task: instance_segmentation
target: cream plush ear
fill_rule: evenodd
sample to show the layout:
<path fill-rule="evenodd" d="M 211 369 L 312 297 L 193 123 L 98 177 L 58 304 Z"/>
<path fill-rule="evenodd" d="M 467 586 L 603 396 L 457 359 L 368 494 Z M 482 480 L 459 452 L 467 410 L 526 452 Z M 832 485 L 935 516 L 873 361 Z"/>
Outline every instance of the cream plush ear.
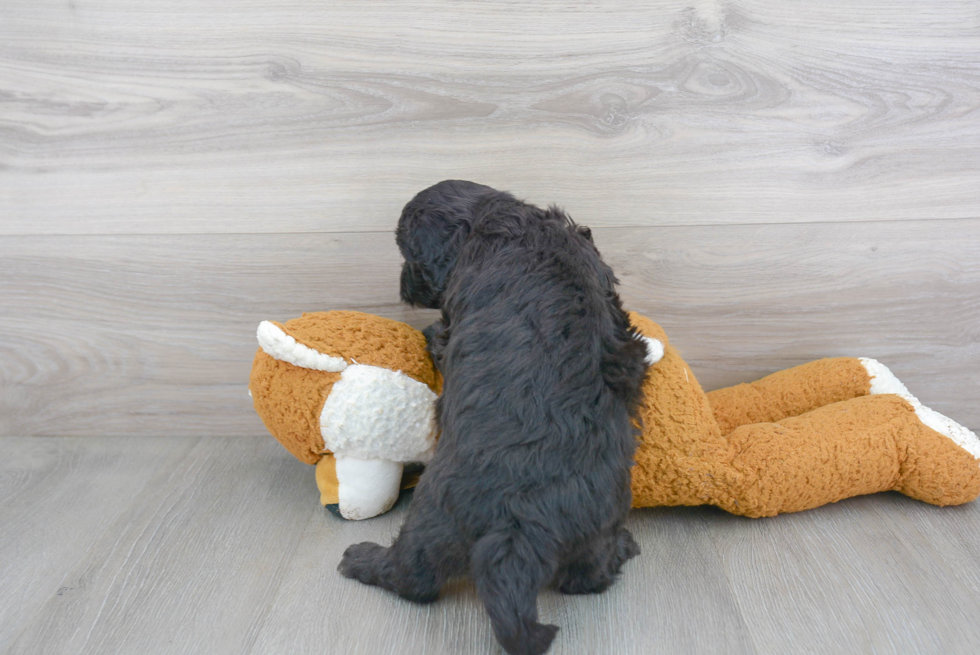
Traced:
<path fill-rule="evenodd" d="M 318 352 L 298 342 L 273 323 L 269 321 L 263 321 L 259 324 L 256 335 L 259 345 L 263 351 L 275 359 L 308 369 L 335 372 L 343 371 L 347 366 L 345 360 Z"/>

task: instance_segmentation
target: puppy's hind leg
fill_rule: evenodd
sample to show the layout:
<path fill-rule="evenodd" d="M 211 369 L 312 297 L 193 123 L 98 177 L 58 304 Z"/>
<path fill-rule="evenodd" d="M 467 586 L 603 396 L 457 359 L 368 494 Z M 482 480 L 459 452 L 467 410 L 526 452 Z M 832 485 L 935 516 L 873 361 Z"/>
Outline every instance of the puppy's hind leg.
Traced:
<path fill-rule="evenodd" d="M 467 553 L 449 521 L 436 521 L 431 513 L 420 507 L 419 511 L 411 512 L 394 544 L 389 549 L 368 541 L 347 547 L 337 570 L 343 575 L 369 585 L 378 586 L 396 593 L 403 598 L 418 603 L 428 603 L 436 600 L 441 588 L 448 578 L 465 570 Z"/>
<path fill-rule="evenodd" d="M 478 594 L 489 615 L 496 638 L 510 655 L 539 655 L 548 649 L 558 630 L 557 626 L 538 623 L 537 595 L 554 575 L 555 568 L 552 545 L 539 543 L 524 533 L 515 531 L 488 533 L 475 544 L 472 553 L 472 573 Z"/>
<path fill-rule="evenodd" d="M 554 580 L 554 585 L 562 594 L 577 594 L 600 593 L 614 583 L 623 564 L 640 553 L 640 549 L 627 529 L 621 526 L 617 526 L 609 531 L 599 534 L 577 551 L 559 570 Z"/>

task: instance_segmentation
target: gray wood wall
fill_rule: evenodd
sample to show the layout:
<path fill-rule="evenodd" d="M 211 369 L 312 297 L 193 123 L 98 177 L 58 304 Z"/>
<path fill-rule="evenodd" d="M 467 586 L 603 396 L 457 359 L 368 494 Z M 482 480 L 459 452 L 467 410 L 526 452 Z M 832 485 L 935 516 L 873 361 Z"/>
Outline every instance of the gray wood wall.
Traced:
<path fill-rule="evenodd" d="M 595 232 L 597 244 L 619 273 L 627 305 L 659 320 L 710 389 L 824 356 L 869 355 L 886 362 L 926 404 L 980 429 L 980 55 L 980 6 L 976 1 L 638 1 L 610 3 L 530 2 L 352 2 L 169 0 L 2 0 L 0 15 L 0 435 L 262 435 L 245 391 L 258 320 L 288 318 L 309 310 L 360 309 L 425 326 L 432 314 L 402 307 L 397 299 L 398 254 L 391 234 L 400 208 L 417 190 L 450 176 L 481 181 L 539 203 L 558 203 Z"/>

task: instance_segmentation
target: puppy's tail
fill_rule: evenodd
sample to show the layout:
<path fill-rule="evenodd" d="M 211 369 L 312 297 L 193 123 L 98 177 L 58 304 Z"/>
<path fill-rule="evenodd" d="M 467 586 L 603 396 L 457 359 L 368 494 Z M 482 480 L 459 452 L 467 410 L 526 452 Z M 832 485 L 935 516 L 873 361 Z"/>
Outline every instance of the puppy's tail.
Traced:
<path fill-rule="evenodd" d="M 490 533 L 475 543 L 471 556 L 472 574 L 478 594 L 490 618 L 496 638 L 509 655 L 539 655 L 547 651 L 557 632 L 557 626 L 538 623 L 537 598 L 540 589 L 548 583 L 556 571 L 547 563 L 554 560 L 537 543 L 522 532 L 513 530 Z"/>

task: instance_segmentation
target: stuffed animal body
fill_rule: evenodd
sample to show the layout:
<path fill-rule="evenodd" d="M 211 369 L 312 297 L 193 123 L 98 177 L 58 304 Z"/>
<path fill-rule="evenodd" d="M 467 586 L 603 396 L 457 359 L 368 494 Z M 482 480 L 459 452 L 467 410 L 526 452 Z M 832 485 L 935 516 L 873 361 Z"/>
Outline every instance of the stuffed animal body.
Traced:
<path fill-rule="evenodd" d="M 648 342 L 652 363 L 644 382 L 643 431 L 632 471 L 633 507 L 712 504 L 737 515 L 761 517 L 808 509 L 857 495 L 894 490 L 937 506 L 967 503 L 980 495 L 980 439 L 968 429 L 922 405 L 882 363 L 862 358 L 823 359 L 773 374 L 755 382 L 704 393 L 693 373 L 658 325 L 636 313 L 630 318 Z M 403 475 L 405 464 L 427 462 L 437 437 L 433 406 L 442 382 L 428 355 L 421 333 L 404 324 L 360 312 L 310 313 L 282 324 L 263 322 L 258 331 L 259 344 L 249 385 L 255 408 L 271 433 L 299 460 L 316 465 L 322 504 L 336 507 L 344 518 L 365 519 L 387 511 L 412 479 Z"/>

